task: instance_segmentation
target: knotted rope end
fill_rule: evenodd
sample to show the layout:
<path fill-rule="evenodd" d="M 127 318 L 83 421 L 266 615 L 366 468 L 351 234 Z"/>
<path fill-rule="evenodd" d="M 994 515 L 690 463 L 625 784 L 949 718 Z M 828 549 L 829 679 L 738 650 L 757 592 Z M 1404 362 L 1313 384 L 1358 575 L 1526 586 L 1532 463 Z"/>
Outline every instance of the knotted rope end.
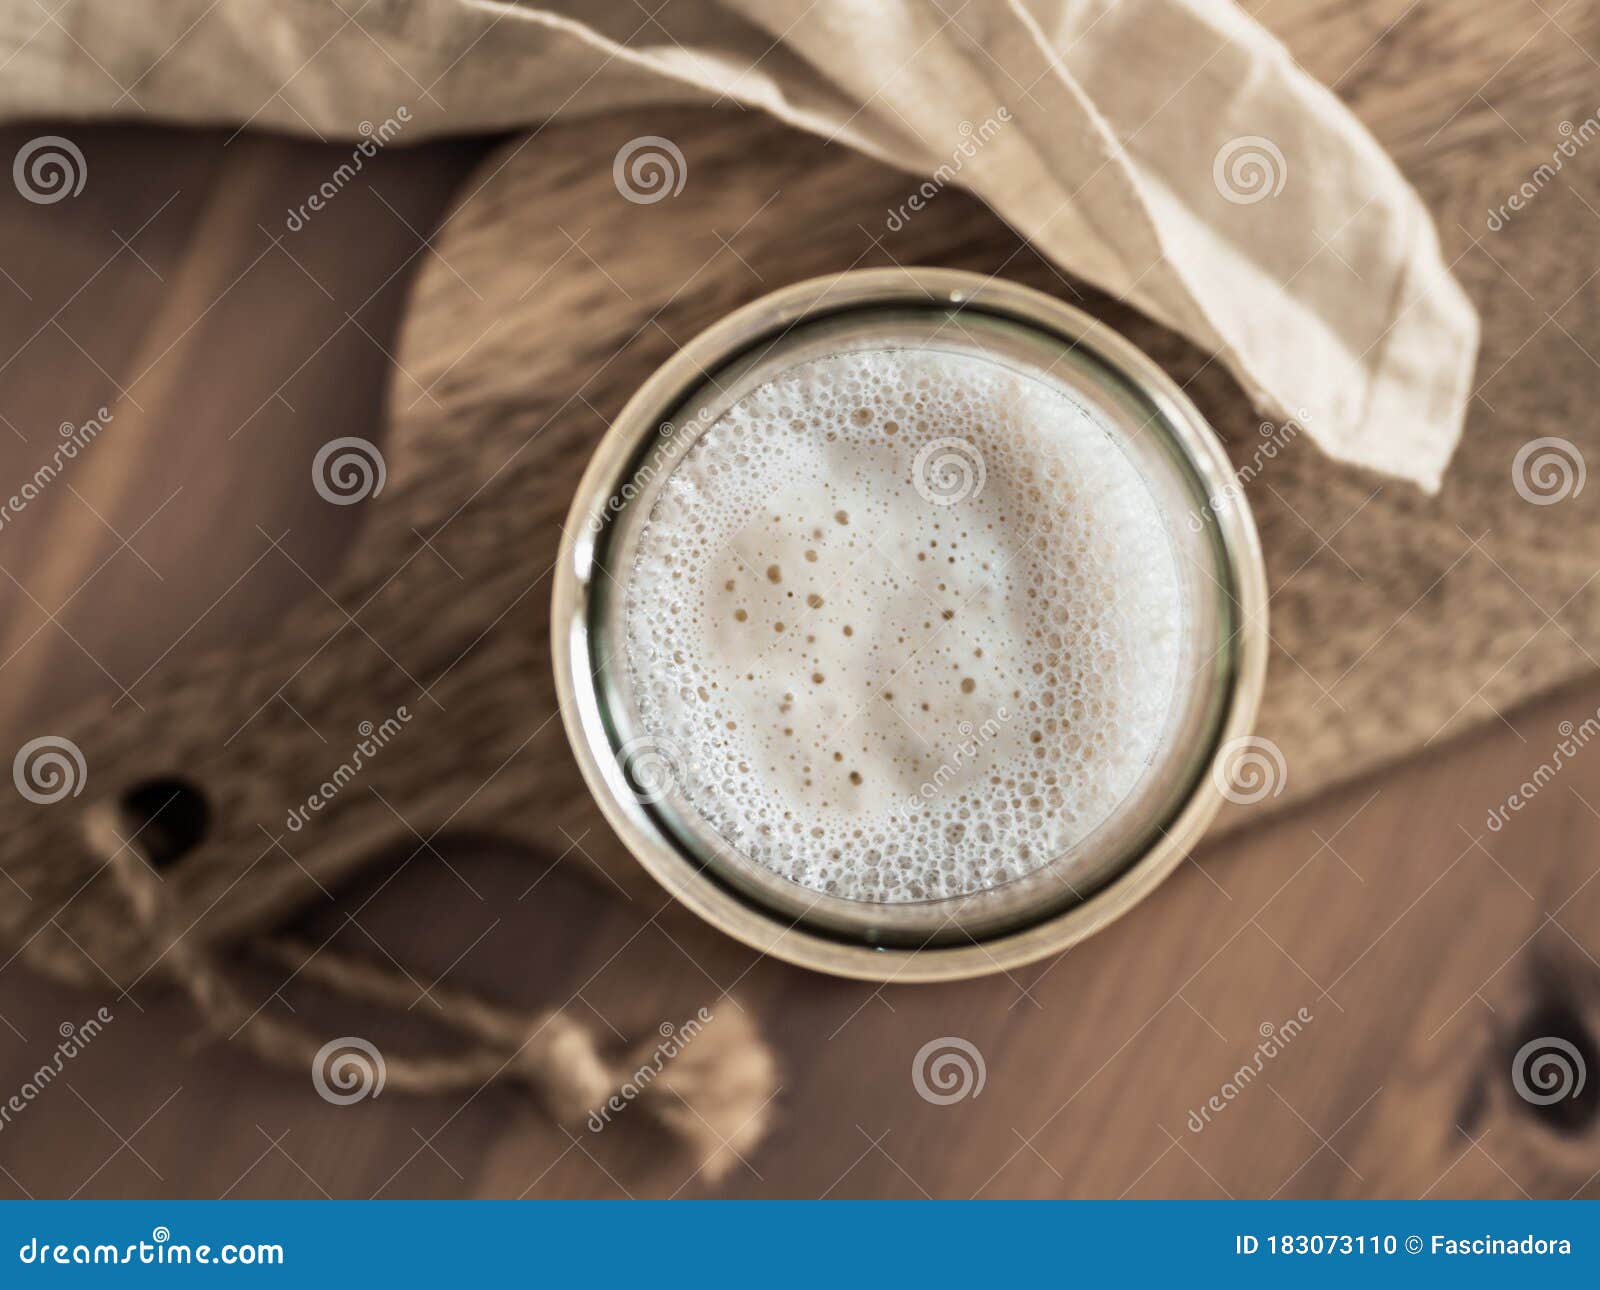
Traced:
<path fill-rule="evenodd" d="M 717 1182 L 761 1143 L 771 1125 L 773 1102 L 779 1086 L 777 1060 L 747 1013 L 729 996 L 714 1014 L 706 1008 L 647 1053 L 640 1055 L 640 1072 L 660 1061 L 659 1072 L 642 1092 L 651 1113 L 687 1146 L 708 1181 Z M 671 1045 L 674 1050 L 663 1060 L 658 1056 Z"/>

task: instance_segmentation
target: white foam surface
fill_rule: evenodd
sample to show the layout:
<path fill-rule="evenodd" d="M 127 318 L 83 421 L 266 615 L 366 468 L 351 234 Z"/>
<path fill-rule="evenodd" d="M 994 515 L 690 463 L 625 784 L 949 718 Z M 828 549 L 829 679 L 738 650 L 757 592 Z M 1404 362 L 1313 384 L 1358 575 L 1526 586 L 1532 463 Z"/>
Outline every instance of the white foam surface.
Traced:
<path fill-rule="evenodd" d="M 809 889 L 859 901 L 898 902 L 965 895 L 1018 878 L 1066 852 L 1109 818 L 1138 782 L 1157 747 L 1178 686 L 1183 607 L 1172 539 L 1142 473 L 1105 424 L 1059 388 L 982 356 L 895 348 L 830 356 L 791 370 L 743 398 L 697 440 L 662 488 L 643 533 L 623 597 L 628 663 L 639 717 L 696 813 L 746 858 Z"/>

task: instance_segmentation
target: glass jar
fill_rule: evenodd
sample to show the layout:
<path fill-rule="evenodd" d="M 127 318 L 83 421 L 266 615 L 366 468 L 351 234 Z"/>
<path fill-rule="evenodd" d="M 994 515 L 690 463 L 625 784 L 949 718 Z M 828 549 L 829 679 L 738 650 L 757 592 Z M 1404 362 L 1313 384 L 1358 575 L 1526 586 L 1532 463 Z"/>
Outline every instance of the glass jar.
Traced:
<path fill-rule="evenodd" d="M 1102 324 L 1046 295 L 1003 281 L 947 269 L 865 270 L 796 284 L 739 309 L 683 347 L 630 400 L 598 447 L 575 496 L 559 554 L 552 612 L 556 677 L 563 718 L 579 765 L 606 818 L 646 869 L 700 916 L 763 953 L 836 975 L 904 982 L 955 978 L 1002 971 L 1067 948 L 1129 909 L 1175 867 L 1199 838 L 1223 800 L 1210 768 L 1220 748 L 1249 734 L 1259 702 L 1267 651 L 1265 576 L 1254 525 L 1222 448 L 1200 414 L 1153 362 Z M 662 487 L 699 438 L 745 395 L 798 365 L 840 354 L 899 349 L 973 356 L 1049 386 L 1094 417 L 1136 465 L 1158 508 L 1174 552 L 1182 603 L 1180 675 L 1161 735 L 1130 793 L 1086 836 L 1016 879 L 943 899 L 863 900 L 802 887 L 752 859 L 708 821 L 685 788 L 696 769 L 664 756 L 643 723 L 628 664 L 624 601 L 639 543 Z"/>

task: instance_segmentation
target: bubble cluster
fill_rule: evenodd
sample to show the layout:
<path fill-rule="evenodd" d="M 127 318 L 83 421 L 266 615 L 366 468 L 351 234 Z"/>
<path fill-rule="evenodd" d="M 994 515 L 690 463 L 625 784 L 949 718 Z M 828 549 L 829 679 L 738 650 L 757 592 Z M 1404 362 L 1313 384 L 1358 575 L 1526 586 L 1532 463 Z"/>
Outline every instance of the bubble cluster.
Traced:
<path fill-rule="evenodd" d="M 1023 876 L 1063 855 L 1111 817 L 1155 757 L 1177 687 L 1184 608 L 1172 538 L 1142 474 L 1107 425 L 1057 385 L 974 354 L 905 348 L 836 354 L 792 368 L 738 400 L 688 451 L 657 497 L 626 580 L 624 613 L 630 683 L 646 734 L 677 749 L 680 790 L 706 824 L 749 860 L 816 892 L 862 901 L 903 902 L 967 895 Z"/>

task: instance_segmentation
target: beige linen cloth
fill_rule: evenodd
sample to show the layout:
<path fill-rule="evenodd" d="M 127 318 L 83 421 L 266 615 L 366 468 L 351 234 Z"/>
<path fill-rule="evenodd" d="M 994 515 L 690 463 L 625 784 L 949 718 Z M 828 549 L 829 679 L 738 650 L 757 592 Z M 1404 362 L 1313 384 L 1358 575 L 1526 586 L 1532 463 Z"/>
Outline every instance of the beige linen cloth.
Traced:
<path fill-rule="evenodd" d="M 1328 455 L 1436 489 L 1459 436 L 1479 334 L 1476 313 L 1442 262 L 1434 229 L 1421 201 L 1366 130 L 1259 25 L 1226 0 L 976 0 L 957 6 L 901 0 L 820 0 L 806 5 L 739 0 L 676 0 L 656 14 L 630 0 L 524 5 L 488 0 L 70 0 L 51 9 L 17 2 L 0 7 L 0 116 L 102 114 L 276 128 L 331 139 L 409 110 L 404 137 L 513 127 L 549 118 L 655 102 L 746 105 L 892 164 L 970 190 L 1053 260 L 1215 353 L 1268 417 L 1295 419 Z"/>

